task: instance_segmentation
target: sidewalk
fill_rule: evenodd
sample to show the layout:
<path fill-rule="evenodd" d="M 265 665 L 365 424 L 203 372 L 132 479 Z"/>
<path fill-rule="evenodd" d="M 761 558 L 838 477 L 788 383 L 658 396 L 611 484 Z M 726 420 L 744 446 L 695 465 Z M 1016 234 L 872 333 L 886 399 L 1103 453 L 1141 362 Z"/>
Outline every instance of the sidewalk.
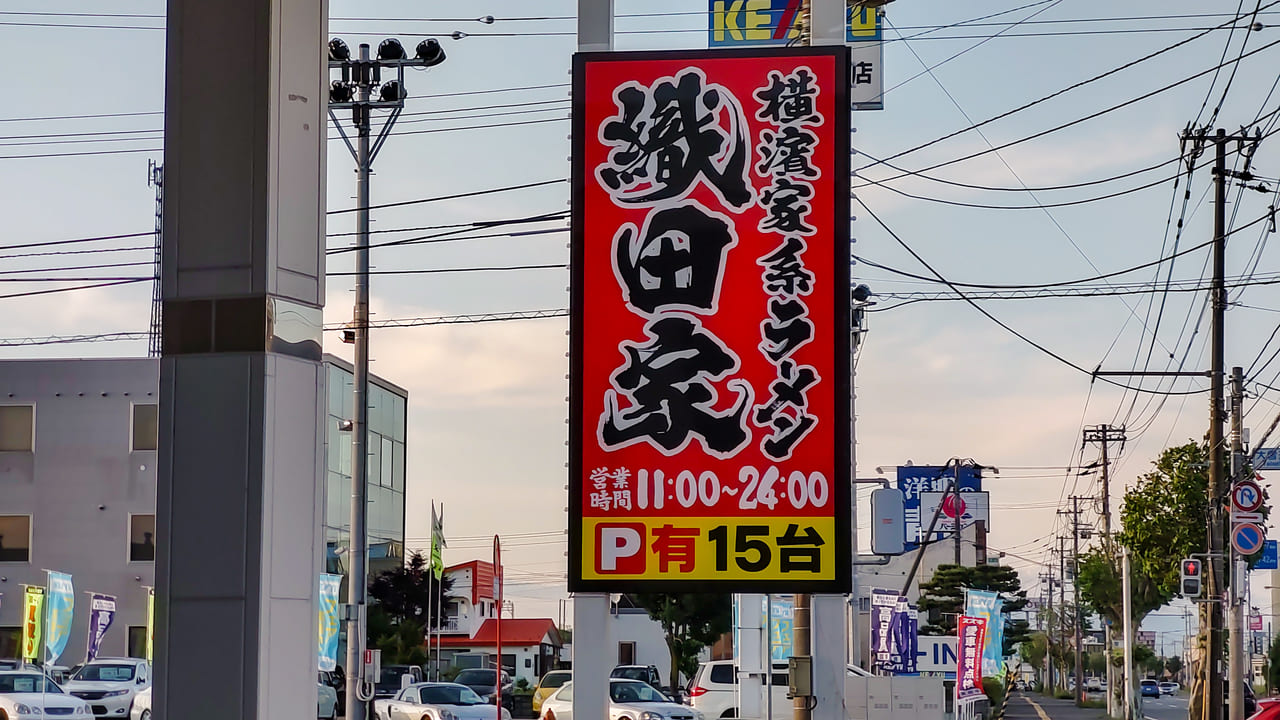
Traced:
<path fill-rule="evenodd" d="M 1105 710 L 1086 708 L 1078 708 L 1069 700 L 1059 700 L 1033 693 L 1014 692 L 1010 699 L 1005 717 L 1008 720 L 1099 720 L 1105 717 Z"/>

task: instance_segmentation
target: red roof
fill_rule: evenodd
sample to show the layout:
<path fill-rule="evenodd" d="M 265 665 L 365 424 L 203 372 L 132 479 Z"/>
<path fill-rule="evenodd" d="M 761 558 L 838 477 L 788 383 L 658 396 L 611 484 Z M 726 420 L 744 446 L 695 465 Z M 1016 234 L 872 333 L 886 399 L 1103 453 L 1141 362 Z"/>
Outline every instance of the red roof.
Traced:
<path fill-rule="evenodd" d="M 537 618 L 535 619 L 503 619 L 501 624 L 502 642 L 503 646 L 532 646 L 541 644 L 547 637 L 549 644 L 559 647 L 563 644 L 553 620 L 549 618 Z M 494 619 L 485 619 L 475 636 L 470 638 L 458 636 L 441 636 L 441 644 L 445 647 L 495 647 L 497 624 Z"/>
<path fill-rule="evenodd" d="M 477 604 L 480 599 L 493 600 L 494 567 L 492 563 L 481 560 L 475 560 L 450 566 L 445 569 L 446 572 L 457 570 L 470 570 L 472 581 L 470 591 L 471 604 Z"/>

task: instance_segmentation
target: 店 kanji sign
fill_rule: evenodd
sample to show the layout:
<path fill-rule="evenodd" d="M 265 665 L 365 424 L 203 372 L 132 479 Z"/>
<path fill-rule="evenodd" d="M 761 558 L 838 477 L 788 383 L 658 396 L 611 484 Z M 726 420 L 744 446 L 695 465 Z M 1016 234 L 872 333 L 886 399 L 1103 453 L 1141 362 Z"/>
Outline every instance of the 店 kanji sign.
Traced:
<path fill-rule="evenodd" d="M 653 590 L 848 592 L 850 579 L 849 534 L 849 51 L 843 47 L 819 48 L 578 54 L 574 63 L 570 539 L 569 590 L 615 592 Z"/>

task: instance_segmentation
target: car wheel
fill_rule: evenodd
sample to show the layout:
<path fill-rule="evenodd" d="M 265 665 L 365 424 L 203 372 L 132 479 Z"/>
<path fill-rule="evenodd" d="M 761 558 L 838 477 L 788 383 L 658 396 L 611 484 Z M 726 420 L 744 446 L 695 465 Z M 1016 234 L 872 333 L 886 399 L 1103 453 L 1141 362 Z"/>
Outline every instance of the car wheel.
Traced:
<path fill-rule="evenodd" d="M 144 710 L 140 716 L 140 720 L 150 720 L 151 716 L 150 710 Z"/>
<path fill-rule="evenodd" d="M 724 711 L 720 717 L 723 718 L 738 718 L 738 712 L 736 708 L 732 708 Z"/>

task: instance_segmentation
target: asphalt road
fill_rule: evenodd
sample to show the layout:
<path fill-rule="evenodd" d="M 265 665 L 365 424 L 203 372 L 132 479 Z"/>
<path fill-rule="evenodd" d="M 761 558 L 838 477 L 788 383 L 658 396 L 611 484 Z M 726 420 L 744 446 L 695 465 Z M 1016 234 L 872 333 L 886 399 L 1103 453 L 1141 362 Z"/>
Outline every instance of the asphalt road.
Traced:
<path fill-rule="evenodd" d="M 1171 696 L 1162 696 L 1158 698 L 1143 698 L 1144 703 L 1142 707 L 1144 715 L 1152 720 L 1186 720 L 1188 711 L 1188 697 L 1185 693 Z"/>

